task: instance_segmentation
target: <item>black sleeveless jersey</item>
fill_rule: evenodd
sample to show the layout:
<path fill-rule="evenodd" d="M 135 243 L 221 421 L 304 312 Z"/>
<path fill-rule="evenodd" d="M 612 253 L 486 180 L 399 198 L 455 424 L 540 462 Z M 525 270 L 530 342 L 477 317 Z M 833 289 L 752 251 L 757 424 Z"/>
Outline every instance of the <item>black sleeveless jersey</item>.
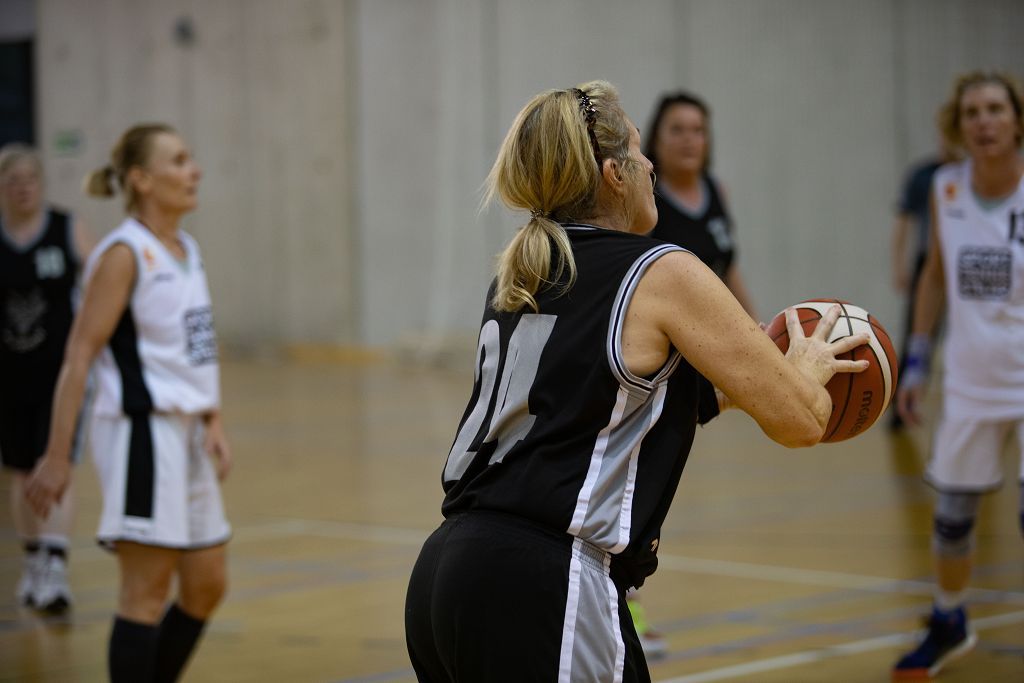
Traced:
<path fill-rule="evenodd" d="M 36 240 L 24 246 L 15 245 L 0 231 L 0 376 L 0 403 L 23 403 L 51 399 L 73 318 L 72 293 L 80 264 L 72 243 L 70 216 L 50 208 L 46 214 L 44 226 Z"/>
<path fill-rule="evenodd" d="M 735 256 L 735 246 L 731 237 L 732 223 L 719 193 L 717 183 L 709 175 L 702 176 L 705 200 L 703 209 L 693 212 L 673 199 L 664 190 L 655 194 L 658 213 L 658 221 L 651 236 L 682 247 L 692 252 L 723 280 Z"/>
<path fill-rule="evenodd" d="M 495 285 L 491 286 L 479 336 L 473 391 L 441 477 L 446 496 L 441 510 L 446 517 L 464 510 L 483 509 L 508 513 L 581 538 L 612 554 L 612 577 L 638 587 L 655 568 L 658 536 L 690 449 L 698 417 L 698 373 L 674 350 L 661 370 L 649 377 L 636 377 L 625 367 L 621 343 L 625 312 L 641 276 L 656 259 L 679 248 L 645 236 L 580 225 L 566 225 L 577 268 L 577 279 L 570 289 L 555 285 L 536 294 L 540 312 L 497 313 L 489 304 Z"/>

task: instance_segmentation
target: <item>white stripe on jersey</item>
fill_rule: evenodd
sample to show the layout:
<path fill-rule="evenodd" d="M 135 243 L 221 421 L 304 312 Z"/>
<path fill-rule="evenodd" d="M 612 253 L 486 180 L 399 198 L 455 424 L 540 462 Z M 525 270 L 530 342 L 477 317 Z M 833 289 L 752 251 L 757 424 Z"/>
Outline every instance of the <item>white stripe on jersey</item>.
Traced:
<path fill-rule="evenodd" d="M 561 645 L 558 683 L 572 683 L 572 658 L 575 636 L 575 628 L 577 620 L 577 611 L 579 606 L 582 565 L 577 546 L 582 543 L 582 539 L 574 539 L 570 562 L 568 589 Z"/>
<path fill-rule="evenodd" d="M 573 517 L 567 533 L 574 536 L 578 536 L 582 530 L 587 514 L 593 493 L 600 474 L 610 435 L 621 422 L 629 397 L 629 393 L 624 387 L 620 387 L 617 394 L 615 404 L 609 422 L 598 434 L 584 483 L 579 493 Z"/>
<path fill-rule="evenodd" d="M 639 454 L 643 439 L 649 431 L 657 422 L 661 415 L 664 405 L 667 388 L 665 384 L 661 384 L 655 390 L 652 400 L 652 409 L 647 429 L 637 441 L 629 456 L 628 470 L 619 517 L 619 538 L 617 543 L 609 552 L 616 554 L 622 552 L 627 547 L 630 539 L 633 503 Z"/>
<path fill-rule="evenodd" d="M 632 526 L 632 511 L 639 453 L 644 439 L 660 418 L 667 393 L 666 381 L 683 360 L 681 354 L 673 348 L 666 362 L 652 380 L 638 377 L 626 368 L 622 352 L 622 331 L 628 306 L 642 276 L 656 259 L 672 251 L 686 251 L 673 245 L 660 244 L 643 254 L 630 268 L 620 286 L 613 304 L 606 344 L 609 366 L 620 385 L 609 421 L 597 436 L 585 479 L 578 495 L 572 519 L 567 533 L 584 538 L 595 545 L 612 553 L 620 553 L 627 547 Z M 620 483 L 619 473 L 624 469 L 624 480 Z M 594 498 L 597 491 L 603 492 L 600 497 Z"/>

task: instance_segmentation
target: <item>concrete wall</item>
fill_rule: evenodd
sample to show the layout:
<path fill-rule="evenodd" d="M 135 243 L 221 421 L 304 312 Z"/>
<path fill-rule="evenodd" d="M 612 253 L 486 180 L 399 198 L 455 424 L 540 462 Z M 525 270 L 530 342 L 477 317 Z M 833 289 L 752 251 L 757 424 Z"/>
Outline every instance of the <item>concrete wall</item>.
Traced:
<path fill-rule="evenodd" d="M 348 84 L 351 80 L 346 3 L 329 0 L 218 0 L 214 2 L 175 0 L 40 0 L 38 46 L 41 128 L 52 198 L 79 210 L 98 233 L 117 223 L 121 203 L 82 200 L 77 185 L 88 169 L 102 165 L 120 132 L 136 121 L 161 120 L 175 125 L 191 145 L 204 170 L 200 210 L 188 219 L 187 227 L 199 238 L 208 268 L 220 335 L 233 344 L 257 346 L 297 341 L 341 344 L 357 336 L 352 183 L 357 172 L 352 163 Z M 80 142 L 58 147 L 56 138 Z"/>
<path fill-rule="evenodd" d="M 434 348 L 474 336 L 494 256 L 521 220 L 498 207 L 478 212 L 480 188 L 501 139 L 518 109 L 537 91 L 603 77 L 619 85 L 627 111 L 643 131 L 658 93 L 683 86 L 701 93 L 713 106 L 716 173 L 727 186 L 737 224 L 741 264 L 764 319 L 796 299 L 835 295 L 865 306 L 897 333 L 901 307 L 889 284 L 888 245 L 893 205 L 905 166 L 934 148 L 934 113 L 956 73 L 981 66 L 1020 72 L 1024 3 L 1010 0 L 652 0 L 628 4 L 612 0 L 220 0 L 208 2 L 181 0 L 38 0 L 43 140 L 62 131 L 82 130 L 82 150 L 62 156 L 47 149 L 54 197 L 85 207 L 74 186 L 87 168 L 100 163 L 119 129 L 139 118 L 170 119 L 194 143 L 207 171 L 202 210 L 190 220 L 210 264 L 221 335 L 254 343 L 308 342 Z M 180 17 L 192 18 L 197 40 L 189 47 L 175 41 L 172 28 Z M 97 209 L 82 208 L 101 228 L 111 224 L 117 208 Z"/>

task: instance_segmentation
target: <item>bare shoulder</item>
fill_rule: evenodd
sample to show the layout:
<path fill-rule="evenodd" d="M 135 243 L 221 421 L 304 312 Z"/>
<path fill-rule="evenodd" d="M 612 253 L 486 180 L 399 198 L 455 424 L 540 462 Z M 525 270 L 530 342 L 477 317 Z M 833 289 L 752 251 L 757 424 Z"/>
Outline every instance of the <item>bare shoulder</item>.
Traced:
<path fill-rule="evenodd" d="M 686 251 L 672 251 L 658 258 L 648 269 L 641 280 L 638 292 L 661 297 L 673 298 L 686 295 L 687 291 L 697 289 L 704 291 L 710 288 L 715 290 L 720 283 L 719 278 L 697 257 L 693 253 Z"/>
<path fill-rule="evenodd" d="M 136 260 L 132 249 L 126 244 L 122 242 L 115 242 L 104 250 L 99 256 L 91 281 L 110 285 L 125 282 L 130 282 L 134 280 L 136 271 Z"/>

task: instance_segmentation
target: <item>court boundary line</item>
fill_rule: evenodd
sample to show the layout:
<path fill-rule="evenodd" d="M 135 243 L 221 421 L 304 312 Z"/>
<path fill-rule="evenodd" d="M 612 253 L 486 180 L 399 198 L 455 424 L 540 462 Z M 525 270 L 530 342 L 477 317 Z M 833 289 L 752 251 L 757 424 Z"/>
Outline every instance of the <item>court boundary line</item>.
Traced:
<path fill-rule="evenodd" d="M 742 663 L 666 679 L 660 679 L 655 683 L 709 683 L 808 664 L 815 663 L 842 656 L 854 655 L 900 645 L 915 643 L 921 637 L 922 631 L 891 634 L 769 658 Z M 977 630 L 981 630 L 1024 623 L 1024 610 L 994 616 L 972 619 L 970 624 Z"/>

